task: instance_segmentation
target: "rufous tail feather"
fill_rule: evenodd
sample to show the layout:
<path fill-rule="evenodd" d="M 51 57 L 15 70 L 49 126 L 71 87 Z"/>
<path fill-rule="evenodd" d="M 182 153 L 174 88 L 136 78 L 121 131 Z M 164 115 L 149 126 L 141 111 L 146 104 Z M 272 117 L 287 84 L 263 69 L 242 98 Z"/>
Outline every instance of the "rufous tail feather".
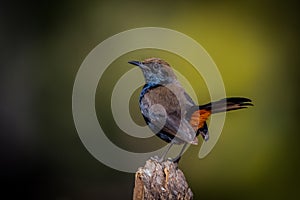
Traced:
<path fill-rule="evenodd" d="M 190 123 L 196 132 L 199 128 L 202 128 L 205 122 L 211 114 L 234 110 L 236 110 L 246 108 L 249 106 L 253 106 L 250 99 L 241 97 L 230 97 L 232 98 L 227 98 L 217 101 L 203 105 L 199 106 L 192 107 L 189 113 L 188 118 L 190 119 Z"/>

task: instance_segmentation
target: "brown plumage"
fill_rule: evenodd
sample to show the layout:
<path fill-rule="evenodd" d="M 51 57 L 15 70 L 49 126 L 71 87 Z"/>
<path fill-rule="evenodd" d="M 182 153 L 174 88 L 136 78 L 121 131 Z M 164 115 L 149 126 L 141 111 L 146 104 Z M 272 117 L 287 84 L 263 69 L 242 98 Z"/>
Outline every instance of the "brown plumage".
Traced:
<path fill-rule="evenodd" d="M 204 127 L 204 124 L 211 114 L 211 111 L 203 109 L 204 110 L 198 110 L 193 113 L 189 120 L 189 122 L 193 128 L 197 133 L 198 129 L 200 129 Z"/>
<path fill-rule="evenodd" d="M 219 101 L 200 106 L 196 105 L 189 95 L 185 91 L 178 80 L 170 65 L 164 60 L 157 58 L 148 58 L 141 62 L 139 61 L 130 61 L 129 63 L 140 67 L 144 76 L 146 84 L 141 92 L 139 101 L 141 113 L 149 127 L 158 137 L 167 142 L 173 144 L 184 144 L 184 147 L 174 161 L 178 161 L 185 148 L 187 143 L 194 144 L 198 144 L 197 137 L 200 133 L 204 140 L 208 140 L 208 130 L 206 121 L 211 114 L 221 112 L 245 108 L 248 106 L 252 105 L 250 99 L 239 97 L 226 98 Z M 167 152 L 165 152 L 161 159 L 163 160 Z"/>

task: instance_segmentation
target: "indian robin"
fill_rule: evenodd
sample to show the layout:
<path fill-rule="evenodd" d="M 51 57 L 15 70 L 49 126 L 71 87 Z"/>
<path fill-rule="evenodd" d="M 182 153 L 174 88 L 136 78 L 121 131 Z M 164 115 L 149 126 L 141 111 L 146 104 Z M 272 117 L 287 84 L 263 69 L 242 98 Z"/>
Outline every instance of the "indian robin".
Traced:
<path fill-rule="evenodd" d="M 178 162 L 185 149 L 188 144 L 198 144 L 197 136 L 200 134 L 206 142 L 209 138 L 208 128 L 206 121 L 211 114 L 221 112 L 245 108 L 252 105 L 250 99 L 241 97 L 237 97 L 227 98 L 214 102 L 203 105 L 196 105 L 190 96 L 186 92 L 178 80 L 170 65 L 164 60 L 157 58 L 149 58 L 142 61 L 129 61 L 129 63 L 138 66 L 142 71 L 146 82 L 140 94 L 139 101 L 140 110 L 149 128 L 161 139 L 171 144 L 161 157 L 160 161 L 164 160 L 167 153 L 173 144 L 184 144 L 182 149 L 178 156 L 172 160 Z"/>

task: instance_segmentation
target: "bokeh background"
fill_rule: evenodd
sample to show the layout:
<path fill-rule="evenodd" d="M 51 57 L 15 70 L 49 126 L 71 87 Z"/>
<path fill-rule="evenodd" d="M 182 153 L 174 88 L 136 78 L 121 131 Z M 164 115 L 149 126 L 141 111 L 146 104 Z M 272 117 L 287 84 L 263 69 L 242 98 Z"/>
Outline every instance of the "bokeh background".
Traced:
<path fill-rule="evenodd" d="M 201 44 L 209 53 L 217 65 L 222 75 L 228 96 L 245 96 L 253 99 L 255 107 L 245 110 L 228 114 L 221 137 L 214 149 L 205 159 L 200 160 L 198 156 L 199 146 L 190 147 L 181 160 L 180 167 L 184 172 L 196 199 L 299 199 L 300 176 L 298 115 L 299 111 L 299 54 L 299 15 L 297 3 L 290 1 L 162 1 L 51 1 L 0 1 L 0 36 L 1 46 L 0 93 L 0 120 L 1 128 L 0 143 L 2 192 L 1 196 L 26 199 L 131 199 L 134 183 L 134 175 L 117 171 L 103 165 L 89 154 L 79 139 L 72 119 L 72 88 L 76 73 L 87 54 L 98 44 L 114 34 L 133 28 L 148 26 L 155 26 L 169 28 L 185 33 Z M 153 143 L 129 138 L 116 127 L 108 107 L 110 90 L 118 77 L 133 67 L 125 63 L 127 59 L 135 56 L 139 59 L 155 56 L 165 58 L 191 81 L 198 95 L 199 103 L 207 103 L 210 99 L 203 79 L 190 68 L 183 70 L 184 60 L 168 52 L 153 50 L 131 52 L 117 59 L 106 72 L 106 76 L 99 83 L 96 99 L 96 108 L 99 120 L 110 132 L 108 137 L 122 148 L 142 152 L 162 145 L 161 141 L 153 139 Z M 132 117 L 139 124 L 143 123 L 138 112 L 137 105 L 138 91 L 133 95 L 130 105 Z"/>

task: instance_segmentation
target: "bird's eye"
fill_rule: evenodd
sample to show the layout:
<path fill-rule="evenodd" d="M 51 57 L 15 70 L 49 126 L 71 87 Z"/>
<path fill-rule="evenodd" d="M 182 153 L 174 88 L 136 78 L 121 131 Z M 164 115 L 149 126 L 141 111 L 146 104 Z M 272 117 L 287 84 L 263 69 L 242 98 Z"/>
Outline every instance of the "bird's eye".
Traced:
<path fill-rule="evenodd" d="M 158 70 L 159 69 L 159 65 L 158 64 L 154 64 L 153 67 L 154 70 Z"/>

